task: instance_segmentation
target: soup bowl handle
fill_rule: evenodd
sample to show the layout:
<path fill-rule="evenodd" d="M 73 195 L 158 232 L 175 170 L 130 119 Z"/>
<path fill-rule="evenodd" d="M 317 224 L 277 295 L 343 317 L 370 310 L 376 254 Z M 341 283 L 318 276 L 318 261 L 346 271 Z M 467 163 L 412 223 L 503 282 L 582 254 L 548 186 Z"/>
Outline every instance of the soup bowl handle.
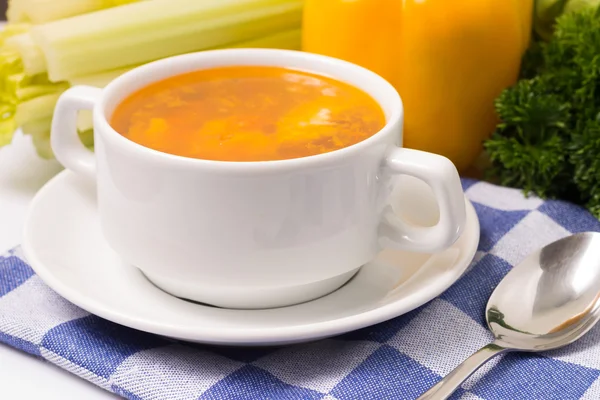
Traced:
<path fill-rule="evenodd" d="M 51 147 L 58 161 L 67 168 L 75 172 L 89 177 L 95 180 L 96 170 L 96 162 L 94 153 L 84 146 L 79 137 L 77 127 L 77 118 L 79 110 L 92 110 L 99 100 L 102 92 L 98 87 L 83 86 L 75 86 L 65 91 L 60 97 L 55 108 L 53 118 L 51 130 Z"/>
<path fill-rule="evenodd" d="M 393 211 L 390 204 L 385 208 L 379 230 L 379 235 L 381 246 L 418 252 L 434 252 L 442 250 L 452 245 L 458 238 L 462 232 L 465 223 L 466 215 L 464 194 L 457 169 L 449 159 L 436 154 L 410 149 L 396 147 L 389 152 L 384 162 L 384 168 L 393 175 L 410 175 L 423 181 L 429 185 L 437 201 L 439 209 L 439 219 L 436 225 L 429 227 L 415 226 L 405 221 Z"/>

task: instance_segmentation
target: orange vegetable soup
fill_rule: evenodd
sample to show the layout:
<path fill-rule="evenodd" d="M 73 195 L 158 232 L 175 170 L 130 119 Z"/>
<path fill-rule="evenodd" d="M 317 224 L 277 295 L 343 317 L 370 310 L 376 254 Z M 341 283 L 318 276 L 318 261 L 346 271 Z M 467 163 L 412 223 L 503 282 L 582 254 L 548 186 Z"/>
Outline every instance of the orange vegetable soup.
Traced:
<path fill-rule="evenodd" d="M 240 66 L 201 70 L 172 77 L 151 84 L 132 94 L 118 105 L 111 118 L 111 124 L 115 130 L 131 140 L 149 148 L 176 155 L 210 160 L 233 161 L 265 161 L 297 158 L 328 152 L 355 144 L 373 135 L 386 124 L 383 110 L 369 95 L 355 87 L 327 77 L 280 67 L 266 67 Z"/>

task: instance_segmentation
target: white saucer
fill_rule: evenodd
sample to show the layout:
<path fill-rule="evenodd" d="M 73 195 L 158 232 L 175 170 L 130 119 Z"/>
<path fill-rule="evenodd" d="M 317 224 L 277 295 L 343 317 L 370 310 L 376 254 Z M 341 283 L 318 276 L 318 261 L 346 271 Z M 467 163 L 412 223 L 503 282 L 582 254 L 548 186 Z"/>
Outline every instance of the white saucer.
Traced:
<path fill-rule="evenodd" d="M 239 310 L 221 309 L 189 302 L 170 296 L 151 284 L 139 270 L 122 262 L 106 243 L 100 231 L 93 185 L 66 170 L 50 181 L 35 197 L 26 222 L 23 249 L 28 260 L 35 271 L 50 287 L 74 304 L 101 317 L 132 328 L 178 339 L 213 344 L 246 345 L 276 345 L 302 342 L 333 336 L 385 321 L 408 312 L 436 297 L 461 277 L 474 256 L 479 241 L 479 223 L 473 207 L 467 200 L 467 224 L 462 236 L 453 247 L 435 255 L 409 253 L 386 250 L 373 262 L 363 267 L 351 281 L 334 293 L 304 304 L 270 310 Z M 438 212 L 431 204 L 427 190 L 417 180 L 406 179 L 402 193 L 411 193 L 411 198 L 398 196 L 406 215 L 421 223 L 434 222 Z"/>

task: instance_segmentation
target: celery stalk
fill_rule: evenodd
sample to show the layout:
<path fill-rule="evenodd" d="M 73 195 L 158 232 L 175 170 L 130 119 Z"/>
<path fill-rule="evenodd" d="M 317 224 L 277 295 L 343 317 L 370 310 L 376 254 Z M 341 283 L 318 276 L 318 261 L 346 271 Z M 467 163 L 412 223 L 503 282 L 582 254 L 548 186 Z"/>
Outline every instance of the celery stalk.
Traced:
<path fill-rule="evenodd" d="M 55 93 L 43 95 L 21 103 L 17 105 L 14 117 L 16 123 L 19 127 L 30 121 L 42 118 L 48 118 L 52 116 L 55 105 L 62 92 L 57 92 Z"/>
<path fill-rule="evenodd" d="M 272 48 L 294 50 L 300 50 L 301 46 L 301 29 L 294 29 L 275 33 L 271 35 L 247 41 L 232 44 L 226 47 L 233 48 Z"/>
<path fill-rule="evenodd" d="M 155 0 L 134 3 L 35 26 L 31 30 L 33 38 L 40 48 L 46 60 L 50 81 L 61 81 L 81 76 L 143 63 L 168 56 L 223 46 L 266 36 L 281 31 L 300 27 L 303 0 L 227 0 L 213 1 L 183 0 Z"/>
<path fill-rule="evenodd" d="M 46 159 L 53 159 L 54 155 L 51 147 L 50 138 L 50 130 L 43 132 L 42 131 L 29 133 L 32 137 L 34 146 L 39 157 Z"/>
<path fill-rule="evenodd" d="M 126 67 L 122 68 L 84 76 L 75 77 L 67 81 L 72 85 L 86 85 L 99 87 L 101 88 L 105 86 L 110 82 L 122 74 L 130 70 L 135 67 Z"/>
<path fill-rule="evenodd" d="M 12 115 L 14 112 L 10 105 L 4 104 L 0 104 L 0 147 L 11 143 L 14 132 L 16 130 L 17 126 Z"/>
<path fill-rule="evenodd" d="M 10 37 L 6 39 L 5 44 L 6 49 L 16 51 L 21 58 L 25 73 L 29 75 L 33 75 L 45 72 L 46 70 L 46 65 L 44 55 L 34 41 L 30 33 L 26 32 L 21 34 Z"/>
<path fill-rule="evenodd" d="M 28 21 L 24 7 L 24 2 L 21 0 L 9 0 L 6 15 L 8 22 L 13 23 L 20 23 Z"/>
<path fill-rule="evenodd" d="M 51 117 L 47 117 L 30 121 L 23 125 L 21 127 L 23 133 L 32 137 L 32 140 L 37 153 L 41 158 L 48 159 L 54 158 L 50 143 Z"/>
<path fill-rule="evenodd" d="M 26 134 L 30 134 L 44 132 L 49 132 L 51 127 L 52 117 L 48 117 L 37 119 L 29 121 L 21 126 L 22 131 Z"/>
<path fill-rule="evenodd" d="M 55 84 L 48 82 L 45 76 L 28 76 L 22 73 L 5 74 L 1 67 L 0 69 L 0 103 L 4 108 L 3 120 L 7 120 L 13 118 L 17 119 L 17 126 L 31 119 L 39 118 L 40 114 L 47 115 L 51 115 L 57 98 L 65 90 L 70 86 L 66 83 Z"/>
<path fill-rule="evenodd" d="M 54 158 L 50 143 L 50 137 L 52 117 L 46 117 L 27 122 L 27 123 L 21 126 L 23 133 L 31 136 L 37 153 L 41 158 L 48 159 Z M 93 131 L 90 127 L 83 129 L 79 129 L 79 137 L 83 144 L 90 149 L 93 148 Z"/>
<path fill-rule="evenodd" d="M 16 99 L 19 103 L 33 99 L 42 96 L 52 94 L 60 93 L 70 87 L 65 83 L 60 84 L 44 83 L 37 80 L 42 80 L 46 77 L 42 76 L 33 77 L 23 76 L 23 82 L 27 81 L 27 83 L 20 87 L 17 87 L 14 92 Z"/>
<path fill-rule="evenodd" d="M 0 30 L 0 45 L 4 45 L 9 38 L 29 31 L 31 27 L 31 25 L 27 23 L 12 23 L 7 25 Z"/>
<path fill-rule="evenodd" d="M 93 128 L 93 120 L 92 115 L 93 115 L 91 110 L 81 110 L 78 114 L 77 127 L 79 131 L 83 131 L 92 130 Z"/>
<path fill-rule="evenodd" d="M 78 15 L 92 12 L 132 2 L 139 0 L 10 0 L 7 17 L 10 22 L 17 21 L 26 21 L 38 24 L 61 19 Z"/>
<path fill-rule="evenodd" d="M 231 44 L 226 47 L 231 48 L 275 48 L 282 49 L 299 50 L 301 46 L 301 29 L 293 29 L 275 33 L 264 37 Z M 74 77 L 67 81 L 72 85 L 85 85 L 94 86 L 102 88 L 119 76 L 138 66 L 132 66 L 113 70 L 100 72 L 100 73 L 83 76 Z"/>
<path fill-rule="evenodd" d="M 22 123 L 39 117 L 38 113 L 42 110 L 42 114 L 49 115 L 53 112 L 54 101 L 35 100 L 38 98 L 62 92 L 68 87 L 68 83 L 50 83 L 45 74 L 31 76 L 24 73 L 22 61 L 18 54 L 4 45 L 0 49 L 0 146 L 10 143 L 15 129 Z M 11 35 L 23 32 L 27 27 L 23 25 L 13 25 L 9 24 L 0 35 L 0 45 L 9 39 Z"/>

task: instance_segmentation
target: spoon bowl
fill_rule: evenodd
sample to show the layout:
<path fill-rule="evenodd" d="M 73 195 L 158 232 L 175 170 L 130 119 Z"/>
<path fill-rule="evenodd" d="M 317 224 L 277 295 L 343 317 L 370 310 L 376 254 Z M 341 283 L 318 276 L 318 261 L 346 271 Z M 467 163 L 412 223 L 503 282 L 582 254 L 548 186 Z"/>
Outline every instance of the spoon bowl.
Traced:
<path fill-rule="evenodd" d="M 598 320 L 600 309 L 600 233 L 593 232 L 572 235 L 552 243 L 528 256 L 525 260 L 511 270 L 495 289 L 486 306 L 486 320 L 498 343 L 516 350 L 529 351 L 543 351 L 561 347 L 574 341 L 587 332 Z"/>
<path fill-rule="evenodd" d="M 574 342 L 591 329 L 600 318 L 600 233 L 586 232 L 569 236 L 554 242 L 534 252 L 511 270 L 494 290 L 486 306 L 486 318 L 488 326 L 496 340 L 475 353 L 432 388 L 422 395 L 419 399 L 446 399 L 471 375 L 482 365 L 490 359 L 500 354 L 511 351 L 521 351 L 534 352 L 555 349 Z"/>

